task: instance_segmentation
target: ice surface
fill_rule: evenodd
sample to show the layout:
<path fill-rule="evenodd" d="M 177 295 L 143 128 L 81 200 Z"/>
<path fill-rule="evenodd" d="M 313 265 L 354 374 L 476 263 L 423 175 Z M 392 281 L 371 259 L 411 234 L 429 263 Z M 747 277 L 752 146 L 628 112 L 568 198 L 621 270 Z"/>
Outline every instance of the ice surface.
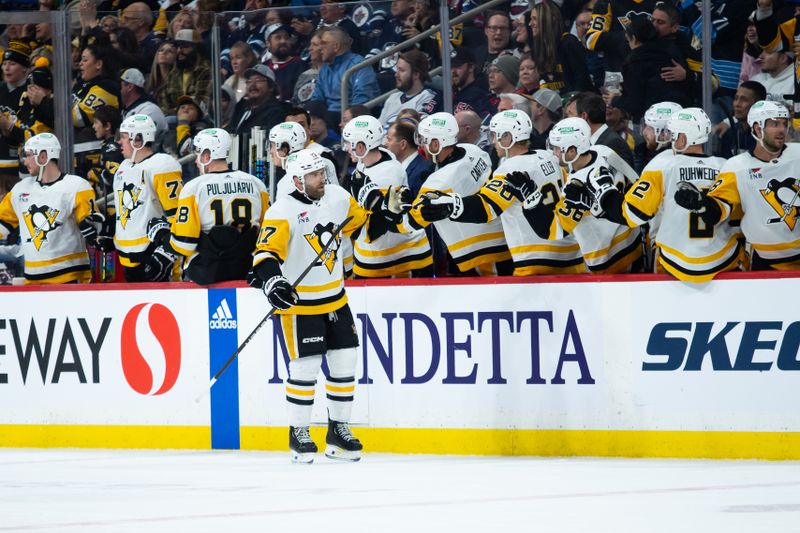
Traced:
<path fill-rule="evenodd" d="M 319 454 L 314 465 L 290 465 L 287 453 L 93 450 L 28 450 L 0 449 L 0 531 L 107 532 L 303 532 L 472 531 L 489 532 L 520 525 L 523 531 L 560 532 L 800 532 L 800 463 L 791 462 L 429 456 L 368 454 L 358 463 L 336 463 Z"/>

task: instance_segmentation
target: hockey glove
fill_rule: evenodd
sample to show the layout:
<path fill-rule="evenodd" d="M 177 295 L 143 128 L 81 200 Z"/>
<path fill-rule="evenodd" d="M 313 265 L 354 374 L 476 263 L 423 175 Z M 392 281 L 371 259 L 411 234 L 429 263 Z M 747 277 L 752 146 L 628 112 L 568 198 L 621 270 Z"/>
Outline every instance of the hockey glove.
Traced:
<path fill-rule="evenodd" d="M 265 282 L 260 278 L 256 274 L 252 267 L 246 274 L 246 281 L 248 285 L 254 288 L 259 289 L 263 289 Z"/>
<path fill-rule="evenodd" d="M 354 170 L 350 177 L 350 189 L 352 194 L 354 198 L 358 199 L 362 189 L 368 180 L 368 176 L 364 173 L 359 170 Z"/>
<path fill-rule="evenodd" d="M 170 235 L 170 222 L 164 217 L 154 217 L 149 221 L 147 229 L 147 236 L 150 241 L 160 246 L 169 241 Z"/>
<path fill-rule="evenodd" d="M 79 229 L 87 244 L 94 246 L 96 245 L 98 235 L 102 229 L 105 219 L 101 213 L 97 212 L 93 212 L 86 216 L 79 224 Z"/>
<path fill-rule="evenodd" d="M 696 186 L 689 182 L 679 182 L 674 197 L 675 203 L 686 209 L 697 213 L 701 213 L 705 211 L 706 207 L 705 203 L 706 199 L 705 195 Z"/>
<path fill-rule="evenodd" d="M 523 204 L 524 209 L 532 209 L 541 202 L 542 196 L 535 182 L 527 172 L 514 171 L 508 174 L 505 181 L 504 188 L 512 195 Z"/>
<path fill-rule="evenodd" d="M 455 193 L 445 193 L 438 191 L 432 191 L 424 193 L 420 209 L 420 214 L 424 220 L 431 222 L 435 222 L 446 218 L 455 219 L 459 217 L 463 211 L 463 202 L 460 196 Z"/>
<path fill-rule="evenodd" d="M 360 188 L 359 194 L 356 197 L 357 202 L 366 209 L 373 210 L 378 203 L 382 200 L 383 195 L 379 187 L 376 183 L 370 181 Z"/>
<path fill-rule="evenodd" d="M 390 188 L 384 199 L 386 210 L 396 215 L 402 215 L 408 212 L 410 209 L 414 199 L 413 194 L 409 188 L 402 186 L 396 186 Z"/>
<path fill-rule="evenodd" d="M 154 282 L 169 281 L 171 277 L 173 266 L 176 256 L 162 246 L 158 246 L 148 258 L 144 261 L 144 276 L 145 280 Z"/>
<path fill-rule="evenodd" d="M 263 290 L 270 304 L 275 308 L 279 310 L 288 310 L 298 302 L 299 297 L 287 279 L 282 276 L 274 276 L 265 283 Z"/>
<path fill-rule="evenodd" d="M 584 183 L 577 180 L 573 180 L 565 185 L 564 190 L 565 205 L 569 208 L 578 210 L 583 212 L 591 209 L 594 199 L 592 194 Z"/>
<path fill-rule="evenodd" d="M 592 195 L 594 199 L 591 209 L 593 215 L 598 217 L 603 215 L 602 200 L 608 193 L 615 190 L 614 185 L 613 177 L 609 170 L 605 167 L 597 167 L 591 171 L 587 177 L 586 186 L 589 191 Z"/>

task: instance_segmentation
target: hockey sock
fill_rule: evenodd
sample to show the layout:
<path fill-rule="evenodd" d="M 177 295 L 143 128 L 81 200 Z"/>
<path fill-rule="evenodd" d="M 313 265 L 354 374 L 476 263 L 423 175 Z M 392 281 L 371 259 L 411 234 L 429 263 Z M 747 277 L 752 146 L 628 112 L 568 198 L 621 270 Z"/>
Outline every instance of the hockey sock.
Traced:
<path fill-rule="evenodd" d="M 313 408 L 316 378 L 321 366 L 322 355 L 294 359 L 289 362 L 289 378 L 286 383 L 286 397 L 288 405 L 288 413 L 289 425 L 293 427 L 306 427 L 310 425 L 311 413 Z"/>
<path fill-rule="evenodd" d="M 356 347 L 336 350 L 330 350 L 327 355 L 327 361 L 331 376 L 326 381 L 326 394 L 328 401 L 328 410 L 330 419 L 340 422 L 349 422 L 354 395 L 355 383 L 355 373 L 357 361 L 357 352 Z"/>

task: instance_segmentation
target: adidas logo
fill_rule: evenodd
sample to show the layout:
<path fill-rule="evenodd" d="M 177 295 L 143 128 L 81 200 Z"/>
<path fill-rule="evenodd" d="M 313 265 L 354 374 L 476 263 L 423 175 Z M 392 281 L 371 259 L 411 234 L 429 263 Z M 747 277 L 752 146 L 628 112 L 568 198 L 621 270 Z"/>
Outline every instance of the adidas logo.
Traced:
<path fill-rule="evenodd" d="M 209 329 L 237 329 L 237 321 L 233 318 L 232 313 L 225 298 L 220 303 L 216 310 L 212 315 L 209 321 Z"/>

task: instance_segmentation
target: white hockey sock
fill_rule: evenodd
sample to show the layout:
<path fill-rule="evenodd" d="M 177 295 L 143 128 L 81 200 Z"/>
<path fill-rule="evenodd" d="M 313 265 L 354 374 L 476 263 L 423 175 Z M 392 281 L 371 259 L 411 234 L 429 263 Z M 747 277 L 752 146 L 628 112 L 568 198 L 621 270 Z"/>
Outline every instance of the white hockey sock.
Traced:
<path fill-rule="evenodd" d="M 357 348 L 348 348 L 337 350 L 330 350 L 327 355 L 327 359 L 330 376 L 326 381 L 326 394 L 328 401 L 329 418 L 339 422 L 349 422 L 353 402 L 355 386 L 355 373 L 357 361 Z"/>
<path fill-rule="evenodd" d="M 322 356 L 312 356 L 292 360 L 289 364 L 289 378 L 286 383 L 286 396 L 288 407 L 288 415 L 289 425 L 295 427 L 305 427 L 310 425 L 311 414 L 313 406 L 316 377 L 321 366 Z"/>

